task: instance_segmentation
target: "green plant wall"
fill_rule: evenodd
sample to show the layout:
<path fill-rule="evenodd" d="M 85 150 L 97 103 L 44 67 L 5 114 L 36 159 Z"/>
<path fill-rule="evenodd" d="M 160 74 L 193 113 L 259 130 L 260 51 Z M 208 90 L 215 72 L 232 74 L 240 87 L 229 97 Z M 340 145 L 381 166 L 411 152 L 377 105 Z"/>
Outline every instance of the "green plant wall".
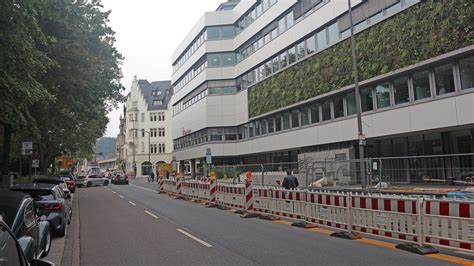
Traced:
<path fill-rule="evenodd" d="M 372 27 L 356 36 L 356 48 L 359 65 L 360 80 L 365 80 L 466 46 L 474 44 L 474 0 L 425 0 L 403 12 Z M 346 40 L 249 88 L 248 98 L 249 102 L 249 115 L 253 117 L 348 85 L 353 84 L 352 62 L 350 44 L 350 38 Z"/>

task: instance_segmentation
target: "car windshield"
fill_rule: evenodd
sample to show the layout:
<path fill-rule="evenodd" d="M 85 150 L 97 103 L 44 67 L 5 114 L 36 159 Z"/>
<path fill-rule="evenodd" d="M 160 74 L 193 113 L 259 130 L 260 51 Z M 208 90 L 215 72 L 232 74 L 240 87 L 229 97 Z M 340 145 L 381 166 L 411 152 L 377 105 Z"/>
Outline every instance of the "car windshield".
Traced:
<path fill-rule="evenodd" d="M 78 176 L 77 179 L 84 179 L 86 177 L 84 176 Z"/>

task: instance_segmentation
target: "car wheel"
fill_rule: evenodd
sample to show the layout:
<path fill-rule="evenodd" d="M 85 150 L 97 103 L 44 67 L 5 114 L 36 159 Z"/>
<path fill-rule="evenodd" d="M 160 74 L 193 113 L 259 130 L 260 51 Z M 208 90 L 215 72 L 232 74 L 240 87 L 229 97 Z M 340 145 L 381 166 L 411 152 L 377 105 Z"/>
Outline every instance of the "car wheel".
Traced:
<path fill-rule="evenodd" d="M 93 186 L 92 185 L 92 182 L 89 181 L 86 186 L 89 187 Z"/>
<path fill-rule="evenodd" d="M 67 225 L 67 221 L 64 221 L 64 224 L 62 228 L 58 231 L 57 235 L 61 237 L 65 236 L 66 234 Z"/>
<path fill-rule="evenodd" d="M 46 239 L 45 243 L 44 252 L 43 252 L 41 257 L 46 257 L 48 255 L 51 248 L 52 240 L 52 233 L 50 229 L 49 228 L 46 234 Z"/>
<path fill-rule="evenodd" d="M 107 181 L 109 180 L 105 180 L 103 184 L 105 186 L 107 186 L 109 182 Z"/>
<path fill-rule="evenodd" d="M 75 193 L 75 188 L 73 189 L 71 189 L 71 193 Z"/>

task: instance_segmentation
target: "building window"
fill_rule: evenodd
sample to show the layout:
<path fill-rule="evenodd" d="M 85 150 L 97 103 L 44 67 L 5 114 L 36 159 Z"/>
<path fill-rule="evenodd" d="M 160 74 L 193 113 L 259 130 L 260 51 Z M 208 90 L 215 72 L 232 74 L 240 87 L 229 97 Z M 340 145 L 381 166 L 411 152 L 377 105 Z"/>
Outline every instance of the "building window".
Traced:
<path fill-rule="evenodd" d="M 264 135 L 268 133 L 268 121 L 265 119 L 261 121 L 261 131 L 262 135 Z"/>
<path fill-rule="evenodd" d="M 207 55 L 208 65 L 210 67 L 215 67 L 220 66 L 220 58 L 219 54 L 209 54 Z"/>
<path fill-rule="evenodd" d="M 395 105 L 406 103 L 410 100 L 408 84 L 408 78 L 406 77 L 402 77 L 404 78 L 400 78 L 393 81 L 393 89 L 394 93 Z"/>
<path fill-rule="evenodd" d="M 384 84 L 380 84 L 375 87 L 376 100 L 377 104 L 377 108 L 379 109 L 387 107 L 391 106 L 390 105 L 390 92 L 389 83 L 382 83 Z"/>
<path fill-rule="evenodd" d="M 330 100 L 328 99 L 324 101 L 321 106 L 322 106 L 322 121 L 326 121 L 331 120 L 331 107 Z"/>
<path fill-rule="evenodd" d="M 455 88 L 454 87 L 453 66 L 452 64 L 448 64 L 441 66 L 437 67 L 434 69 L 436 85 L 436 94 L 438 95 L 442 95 L 448 93 L 454 92 Z"/>
<path fill-rule="evenodd" d="M 226 66 L 235 65 L 236 60 L 235 53 L 226 53 L 222 54 L 223 61 L 223 65 Z"/>
<path fill-rule="evenodd" d="M 315 104 L 312 104 L 310 108 L 311 110 L 311 123 L 318 123 L 320 121 L 319 112 L 319 105 Z"/>
<path fill-rule="evenodd" d="M 226 141 L 232 141 L 237 140 L 237 128 L 233 127 L 229 128 L 225 128 L 224 133 L 225 131 L 225 135 L 224 136 Z"/>
<path fill-rule="evenodd" d="M 289 63 L 290 65 L 295 62 L 296 62 L 296 49 L 297 48 L 293 47 L 289 49 L 288 48 Z"/>
<path fill-rule="evenodd" d="M 276 116 L 275 119 L 275 132 L 278 132 L 282 130 L 282 117 L 280 116 Z"/>
<path fill-rule="evenodd" d="M 317 43 L 318 47 L 317 48 L 318 50 L 322 50 L 326 48 L 327 47 L 327 43 L 326 30 L 324 29 L 316 34 L 317 39 Z"/>
<path fill-rule="evenodd" d="M 157 117 L 156 113 L 152 112 L 154 113 L 150 113 L 150 120 L 151 122 L 156 121 L 157 121 Z"/>
<path fill-rule="evenodd" d="M 361 102 L 362 112 L 372 111 L 373 109 L 373 100 L 372 89 L 370 88 L 365 88 L 360 91 L 361 97 Z"/>
<path fill-rule="evenodd" d="M 165 135 L 165 128 L 158 128 L 158 136 L 160 137 L 164 137 Z"/>
<path fill-rule="evenodd" d="M 165 113 L 163 112 L 158 112 L 158 121 L 165 121 Z M 155 120 L 156 122 L 156 117 Z"/>
<path fill-rule="evenodd" d="M 129 114 L 129 121 L 132 122 L 133 122 L 133 114 Z"/>
<path fill-rule="evenodd" d="M 297 60 L 300 60 L 305 57 L 305 42 L 303 41 L 299 43 L 298 43 L 296 47 L 297 56 Z"/>
<path fill-rule="evenodd" d="M 308 125 L 309 123 L 309 109 L 308 107 L 304 107 L 300 109 L 301 115 L 301 126 Z"/>
<path fill-rule="evenodd" d="M 294 19 L 293 12 L 290 12 L 286 17 L 286 21 L 287 29 L 292 27 L 294 24 Z"/>
<path fill-rule="evenodd" d="M 222 129 L 218 129 L 216 128 L 214 129 L 210 129 L 210 141 L 222 141 L 222 137 L 223 133 L 222 134 Z"/>
<path fill-rule="evenodd" d="M 221 28 L 222 34 L 222 38 L 231 38 L 235 36 L 235 27 L 232 25 L 228 26 L 222 26 Z"/>
<path fill-rule="evenodd" d="M 249 138 L 255 137 L 254 136 L 254 125 L 253 123 L 249 123 L 248 126 Z"/>
<path fill-rule="evenodd" d="M 280 67 L 281 69 L 286 67 L 288 65 L 287 60 L 287 53 L 285 50 L 284 52 L 280 54 Z"/>
<path fill-rule="evenodd" d="M 329 43 L 332 44 L 338 41 L 339 39 L 339 34 L 338 23 L 334 23 L 328 27 L 329 39 Z"/>
<path fill-rule="evenodd" d="M 463 90 L 467 89 L 474 88 L 474 57 L 470 57 L 462 60 L 459 62 L 460 70 L 461 83 L 461 87 Z"/>
<path fill-rule="evenodd" d="M 281 18 L 278 22 L 278 29 L 280 34 L 286 31 L 285 17 L 283 18 Z"/>
<path fill-rule="evenodd" d="M 219 39 L 220 37 L 220 31 L 219 27 L 208 27 L 206 31 L 207 31 L 207 39 L 210 40 Z"/>
<path fill-rule="evenodd" d="M 164 104 L 162 102 L 162 101 L 163 100 L 153 100 L 153 105 L 155 106 Z"/>
<path fill-rule="evenodd" d="M 158 144 L 160 151 L 159 149 L 159 153 L 165 153 L 166 152 L 165 149 L 165 144 L 163 143 L 159 143 L 161 144 Z"/>
<path fill-rule="evenodd" d="M 314 53 L 316 49 L 315 37 L 316 36 L 312 35 L 307 39 L 306 40 L 306 48 L 307 54 L 309 54 Z"/>
<path fill-rule="evenodd" d="M 430 87 L 429 76 L 429 72 L 427 71 L 423 71 L 425 72 L 420 72 L 413 75 L 413 85 L 415 97 L 415 100 L 418 100 L 431 97 Z"/>
<path fill-rule="evenodd" d="M 274 120 L 273 118 L 269 118 L 268 121 L 268 133 L 273 133 L 275 131 L 274 128 Z"/>
<path fill-rule="evenodd" d="M 343 95 L 338 95 L 333 98 L 334 117 L 335 119 L 337 118 L 344 117 L 344 104 Z"/>
<path fill-rule="evenodd" d="M 290 112 L 285 112 L 283 115 L 283 130 L 289 129 L 290 127 Z"/>
<path fill-rule="evenodd" d="M 346 95 L 346 102 L 347 114 L 348 116 L 351 115 L 355 114 L 357 111 L 356 104 L 355 91 L 351 92 Z"/>
<path fill-rule="evenodd" d="M 292 110 L 291 113 L 291 126 L 292 128 L 296 128 L 300 126 L 299 117 L 299 111 L 297 110 Z"/>
<path fill-rule="evenodd" d="M 279 61 L 279 57 L 277 55 L 272 61 L 273 69 L 273 73 L 277 72 L 279 69 L 280 65 Z"/>

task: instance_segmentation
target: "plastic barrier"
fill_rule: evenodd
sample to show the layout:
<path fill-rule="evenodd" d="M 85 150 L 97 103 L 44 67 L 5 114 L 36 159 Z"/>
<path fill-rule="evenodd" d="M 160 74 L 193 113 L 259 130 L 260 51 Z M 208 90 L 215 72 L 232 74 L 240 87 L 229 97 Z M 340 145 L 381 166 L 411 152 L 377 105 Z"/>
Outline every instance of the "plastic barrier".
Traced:
<path fill-rule="evenodd" d="M 289 217 L 299 219 L 305 219 L 306 206 L 305 199 L 306 191 L 300 190 L 288 190 L 277 188 L 272 190 L 272 199 L 273 203 L 272 210 L 272 214 L 279 216 Z"/>
<path fill-rule="evenodd" d="M 272 199 L 272 188 L 258 187 L 254 187 L 253 189 L 254 207 L 254 211 L 268 214 L 272 213 L 273 200 Z"/>
<path fill-rule="evenodd" d="M 216 198 L 217 204 L 235 208 L 244 209 L 245 203 L 245 188 L 243 184 L 217 184 L 217 194 Z"/>
<path fill-rule="evenodd" d="M 307 206 L 306 211 L 306 221 L 331 227 L 348 230 L 349 226 L 349 206 L 349 195 L 344 193 L 322 192 L 306 192 L 306 202 Z"/>
<path fill-rule="evenodd" d="M 172 193 L 176 193 L 176 181 L 172 180 L 164 180 L 163 183 L 164 187 L 164 191 L 167 192 Z"/>
<path fill-rule="evenodd" d="M 423 230 L 425 242 L 435 246 L 439 246 L 465 250 L 474 250 L 474 201 L 464 201 L 444 199 L 425 199 L 423 210 Z"/>

